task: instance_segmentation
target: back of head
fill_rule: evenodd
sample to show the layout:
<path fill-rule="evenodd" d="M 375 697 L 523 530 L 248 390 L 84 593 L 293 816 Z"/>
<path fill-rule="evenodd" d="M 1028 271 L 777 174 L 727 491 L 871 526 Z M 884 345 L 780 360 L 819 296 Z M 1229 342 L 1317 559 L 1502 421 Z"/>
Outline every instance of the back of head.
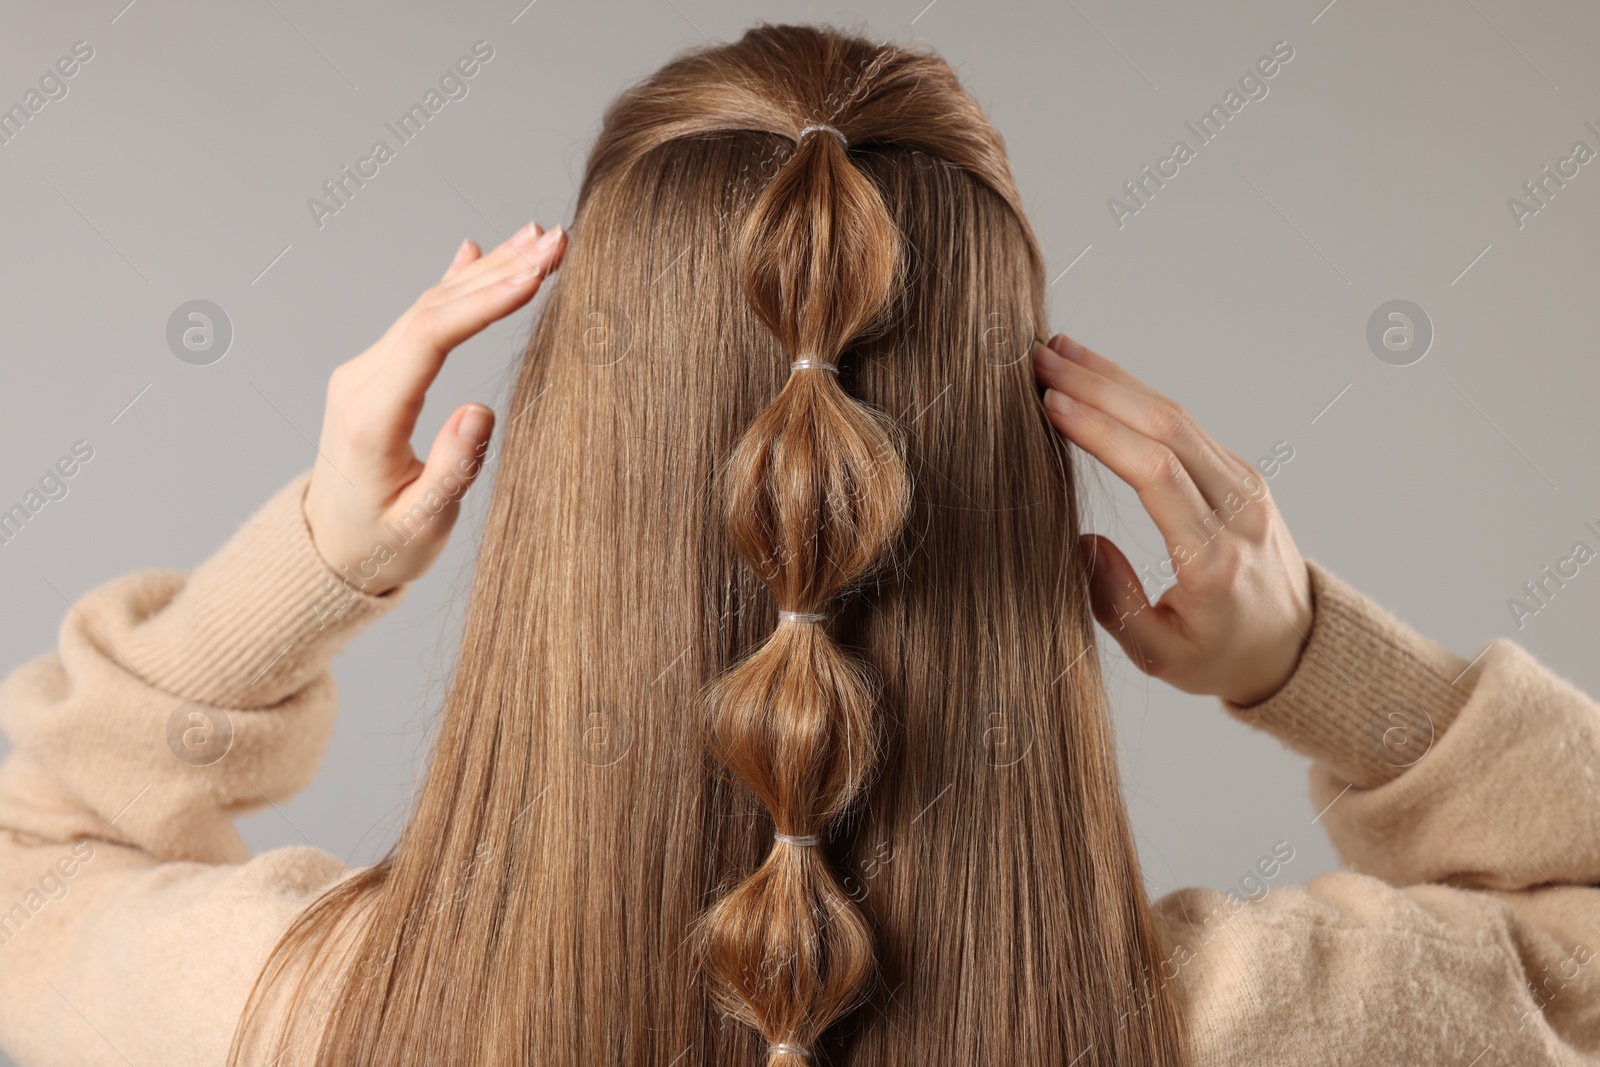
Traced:
<path fill-rule="evenodd" d="M 1182 1063 L 1182 1040 L 1126 819 L 1096 656 L 1070 457 L 1040 411 L 1027 350 L 1043 330 L 1043 266 L 997 135 L 937 57 L 816 29 L 780 25 L 683 56 L 617 99 L 589 159 L 569 252 L 518 371 L 459 659 L 417 809 L 392 855 L 321 901 L 285 936 L 257 991 L 286 993 L 351 929 L 338 998 L 317 1022 L 319 1064 L 613 1065 Z M 291 1008 L 303 1033 L 313 1006 Z"/>

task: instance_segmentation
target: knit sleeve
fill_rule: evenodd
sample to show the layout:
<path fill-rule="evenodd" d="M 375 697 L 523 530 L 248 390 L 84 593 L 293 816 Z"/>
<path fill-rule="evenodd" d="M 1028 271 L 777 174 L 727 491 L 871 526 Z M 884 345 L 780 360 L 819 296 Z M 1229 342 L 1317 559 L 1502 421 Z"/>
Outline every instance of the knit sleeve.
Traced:
<path fill-rule="evenodd" d="M 25 1063 L 219 1063 L 246 997 L 275 940 L 312 899 L 351 872 L 340 860 L 310 847 L 283 848 L 252 859 L 232 820 L 242 813 L 284 800 L 311 780 L 332 732 L 337 692 L 327 664 L 346 640 L 400 602 L 406 587 L 375 597 L 347 585 L 318 555 L 301 509 L 310 474 L 302 473 L 281 489 L 192 575 L 150 570 L 111 580 L 82 596 L 65 615 L 56 650 L 26 662 L 0 683 L 0 722 L 14 749 L 0 769 L 0 1043 Z"/>
<path fill-rule="evenodd" d="M 1263 865 L 1276 876 L 1251 879 L 1248 896 L 1193 887 L 1172 892 L 1153 904 L 1164 947 L 1152 983 L 1166 984 L 1179 1005 L 1191 1050 L 1190 1067 L 1234 1067 L 1239 1064 L 1533 1065 L 1600 1063 L 1600 890 L 1580 886 L 1495 892 L 1432 884 L 1400 888 L 1368 875 L 1342 870 L 1291 886 L 1293 863 Z M 1272 857 L 1293 856 L 1293 849 L 1280 842 Z"/>
<path fill-rule="evenodd" d="M 1600 1063 L 1600 743 L 1600 707 L 1509 640 L 1492 640 L 1470 661 L 1447 651 L 1315 563 L 1309 564 L 1316 610 L 1312 629 L 1295 674 L 1277 694 L 1249 708 L 1223 701 L 1225 710 L 1311 758 L 1310 785 L 1316 817 L 1350 868 L 1291 886 L 1295 841 L 1280 841 L 1251 868 L 1234 893 L 1193 887 L 1168 894 L 1153 905 L 1165 942 L 1157 981 L 1171 983 L 1185 1018 L 1195 1067 L 1243 1063 L 1503 1064 Z"/>
<path fill-rule="evenodd" d="M 1600 884 L 1600 707 L 1574 685 L 1545 668 L 1515 642 L 1495 638 L 1469 661 L 1444 649 L 1320 566 L 1309 563 L 1316 611 L 1309 640 L 1294 675 L 1277 694 L 1249 708 L 1222 701 L 1226 711 L 1311 757 L 1310 790 L 1320 821 L 1348 866 L 1398 885 L 1430 882 L 1489 888 Z"/>

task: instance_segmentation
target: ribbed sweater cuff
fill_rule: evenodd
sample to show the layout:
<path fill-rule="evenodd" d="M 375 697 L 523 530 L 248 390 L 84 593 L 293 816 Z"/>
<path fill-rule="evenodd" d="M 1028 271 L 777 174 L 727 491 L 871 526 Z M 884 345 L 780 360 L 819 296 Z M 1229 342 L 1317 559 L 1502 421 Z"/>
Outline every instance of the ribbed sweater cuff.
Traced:
<path fill-rule="evenodd" d="M 350 636 L 400 603 L 407 585 L 377 596 L 358 591 L 323 561 L 315 546 L 301 506 L 310 478 L 309 470 L 298 475 L 264 504 L 213 556 L 197 567 L 175 596 L 117 642 L 117 651 L 143 678 L 172 694 L 225 707 L 255 708 L 272 706 L 304 686 Z"/>
<path fill-rule="evenodd" d="M 1466 703 L 1474 677 L 1465 673 L 1469 662 L 1419 633 L 1317 563 L 1308 561 L 1314 604 L 1313 626 L 1296 670 L 1284 687 L 1261 703 L 1246 707 L 1222 699 L 1226 712 L 1275 736 L 1287 746 L 1320 762 L 1348 782 L 1365 789 L 1393 779 L 1424 756 Z"/>

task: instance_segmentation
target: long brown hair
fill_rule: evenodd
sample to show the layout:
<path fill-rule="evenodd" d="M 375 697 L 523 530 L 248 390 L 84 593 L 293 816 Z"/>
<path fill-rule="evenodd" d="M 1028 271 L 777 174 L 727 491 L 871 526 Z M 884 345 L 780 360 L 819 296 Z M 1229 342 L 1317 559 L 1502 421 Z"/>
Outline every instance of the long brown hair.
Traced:
<path fill-rule="evenodd" d="M 937 56 L 809 27 L 766 26 L 677 59 L 615 101 L 587 163 L 569 250 L 518 370 L 459 656 L 417 808 L 392 853 L 323 897 L 287 932 L 259 981 L 235 1041 L 235 1059 L 287 1050 L 324 1067 L 358 1064 L 641 1065 L 1182 1064 L 1184 1041 L 1126 819 L 1089 608 L 1072 457 L 1042 415 L 1027 350 L 1044 332 L 1043 265 L 997 134 Z"/>

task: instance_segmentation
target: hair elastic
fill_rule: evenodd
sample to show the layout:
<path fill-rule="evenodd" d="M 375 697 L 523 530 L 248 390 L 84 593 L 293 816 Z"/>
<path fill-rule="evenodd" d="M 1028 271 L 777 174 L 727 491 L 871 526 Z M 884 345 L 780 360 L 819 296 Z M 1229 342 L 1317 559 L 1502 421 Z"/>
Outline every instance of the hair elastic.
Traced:
<path fill-rule="evenodd" d="M 775 832 L 774 837 L 775 841 L 801 847 L 815 846 L 819 840 L 818 835 L 789 835 Z"/>
<path fill-rule="evenodd" d="M 780 610 L 778 616 L 780 621 L 812 624 L 824 622 L 826 617 L 824 613 L 811 613 Z"/>
<path fill-rule="evenodd" d="M 849 141 L 842 132 L 833 126 L 824 124 L 814 124 L 803 127 L 795 138 L 797 144 L 805 138 L 809 133 L 823 131 L 829 132 L 838 139 L 843 147 L 849 148 Z"/>
<path fill-rule="evenodd" d="M 809 1059 L 811 1054 L 808 1049 L 800 1045 L 784 1042 L 769 1045 L 769 1054 L 776 1054 L 787 1053 L 797 1055 L 803 1058 Z"/>
<path fill-rule="evenodd" d="M 810 358 L 791 361 L 790 366 L 791 373 L 798 370 L 816 369 L 829 371 L 837 374 L 839 370 L 838 364 Z"/>

